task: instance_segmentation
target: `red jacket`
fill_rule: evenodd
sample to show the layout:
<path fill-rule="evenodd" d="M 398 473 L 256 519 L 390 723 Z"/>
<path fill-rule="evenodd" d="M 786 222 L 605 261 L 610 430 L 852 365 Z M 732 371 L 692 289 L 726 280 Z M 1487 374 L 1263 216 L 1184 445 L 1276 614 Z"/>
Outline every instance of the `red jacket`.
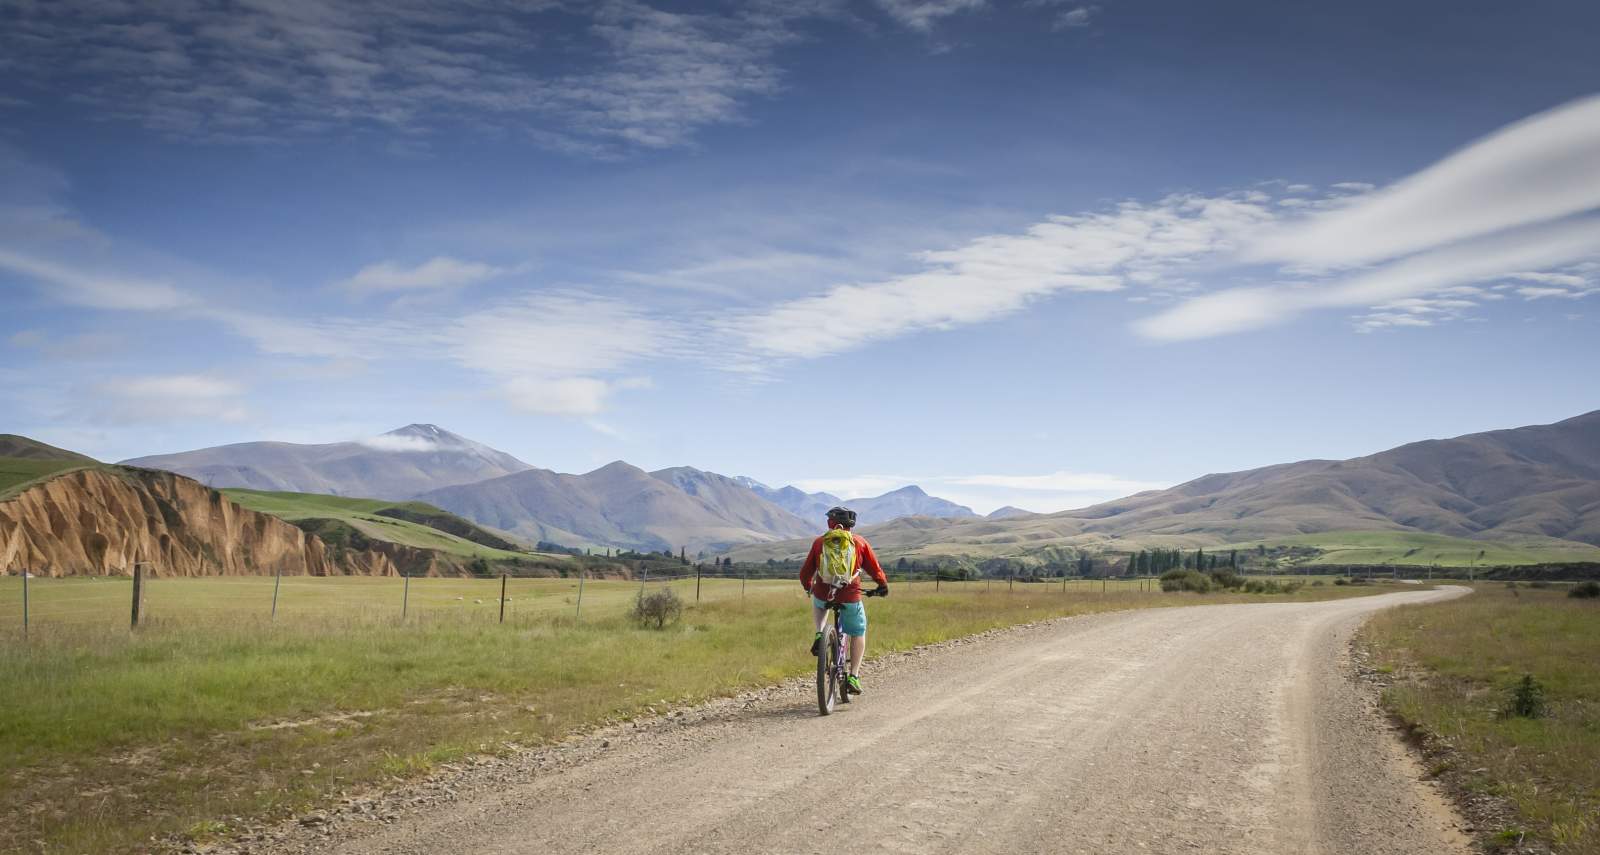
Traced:
<path fill-rule="evenodd" d="M 800 581 L 815 598 L 830 602 L 831 587 L 815 577 L 823 543 L 823 537 L 819 536 L 815 540 L 800 570 Z M 856 549 L 855 570 L 865 570 L 878 585 L 887 586 L 888 581 L 870 545 L 862 536 L 852 533 Z M 850 585 L 839 589 L 837 594 L 831 597 L 831 601 L 847 603 L 858 602 L 863 598 L 859 575 Z"/>

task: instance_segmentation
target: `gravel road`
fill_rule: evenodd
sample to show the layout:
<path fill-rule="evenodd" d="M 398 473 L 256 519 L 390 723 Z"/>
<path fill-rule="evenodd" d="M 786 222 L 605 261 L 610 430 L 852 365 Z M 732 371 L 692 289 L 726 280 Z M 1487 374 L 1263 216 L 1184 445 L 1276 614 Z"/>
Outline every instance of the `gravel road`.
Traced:
<path fill-rule="evenodd" d="M 396 813 L 363 805 L 252 850 L 351 853 L 743 852 L 1162 853 L 1447 853 L 1472 851 L 1459 818 L 1431 786 L 1348 672 L 1348 637 L 1364 617 L 1381 607 L 1458 596 L 1458 588 L 1323 602 L 1207 606 L 1141 610 L 1048 622 L 876 662 L 865 675 L 868 694 L 829 718 L 818 717 L 810 688 L 798 685 L 591 737 L 538 759 L 467 770 Z"/>

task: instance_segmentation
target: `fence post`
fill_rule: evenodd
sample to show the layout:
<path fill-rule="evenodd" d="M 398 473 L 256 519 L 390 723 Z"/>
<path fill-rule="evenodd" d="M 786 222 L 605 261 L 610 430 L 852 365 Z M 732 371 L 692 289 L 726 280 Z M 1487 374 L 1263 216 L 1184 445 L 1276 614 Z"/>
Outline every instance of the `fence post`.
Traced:
<path fill-rule="evenodd" d="M 508 574 L 502 573 L 502 587 L 499 605 L 499 623 L 503 624 L 504 620 Z"/>
<path fill-rule="evenodd" d="M 282 566 L 280 562 L 275 573 L 275 579 L 271 611 L 271 619 L 275 620 L 276 613 L 279 596 L 279 591 L 281 584 Z"/>
<path fill-rule="evenodd" d="M 745 599 L 745 590 L 748 578 L 748 568 L 743 568 L 741 576 L 741 600 Z"/>
<path fill-rule="evenodd" d="M 934 577 L 936 593 L 938 593 L 940 589 L 941 575 L 936 571 Z"/>
<path fill-rule="evenodd" d="M 1102 594 L 1106 593 L 1107 589 L 1107 581 L 1108 577 L 1104 576 L 1102 578 Z"/>
<path fill-rule="evenodd" d="M 23 594 L 22 600 L 23 600 L 24 635 L 27 639 L 29 632 L 29 583 L 30 571 L 25 568 L 23 572 L 22 588 Z"/>
<path fill-rule="evenodd" d="M 584 587 L 584 569 L 581 563 L 578 570 L 579 580 L 579 586 L 577 603 L 575 615 L 575 625 L 581 617 L 581 609 Z"/>
<path fill-rule="evenodd" d="M 695 565 L 696 569 L 696 603 L 700 602 L 701 596 L 701 586 L 702 564 L 698 563 Z"/>
<path fill-rule="evenodd" d="M 131 626 L 136 629 L 141 622 L 142 614 L 142 563 L 136 563 L 133 569 L 132 605 L 131 610 Z"/>
<path fill-rule="evenodd" d="M 648 567 L 641 567 L 641 584 L 639 594 L 641 598 L 645 592 L 645 587 L 648 577 Z"/>
<path fill-rule="evenodd" d="M 409 574 L 402 569 L 402 574 L 404 582 L 403 587 L 402 620 L 406 618 L 408 609 L 409 589 Z"/>
<path fill-rule="evenodd" d="M 1013 592 L 1014 590 L 1014 577 L 1010 577 L 1008 580 L 1008 593 Z"/>

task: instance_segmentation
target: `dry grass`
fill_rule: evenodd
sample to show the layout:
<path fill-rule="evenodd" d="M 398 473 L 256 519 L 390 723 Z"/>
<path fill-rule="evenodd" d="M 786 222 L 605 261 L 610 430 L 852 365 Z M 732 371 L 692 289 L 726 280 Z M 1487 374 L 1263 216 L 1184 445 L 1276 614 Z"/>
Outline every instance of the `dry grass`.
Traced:
<path fill-rule="evenodd" d="M 1564 853 L 1600 853 L 1600 603 L 1566 598 L 1565 585 L 1540 588 L 1484 584 L 1472 596 L 1444 603 L 1399 608 L 1376 615 L 1364 631 L 1378 652 L 1380 668 L 1394 671 L 1398 679 L 1384 697 L 1390 709 L 1404 720 L 1437 737 L 1463 756 L 1460 765 L 1466 787 L 1506 797 L 1521 814 L 1529 830 Z M 1550 707 L 1548 716 L 1534 720 L 1503 715 L 1512 687 L 1527 673 L 1545 686 Z"/>
<path fill-rule="evenodd" d="M 738 580 L 708 580 L 695 606 L 692 580 L 672 584 L 690 604 L 680 623 L 661 632 L 636 628 L 624 618 L 638 583 L 586 583 L 582 624 L 573 621 L 565 580 L 512 580 L 507 623 L 496 623 L 498 582 L 413 579 L 409 617 L 398 621 L 400 580 L 300 579 L 272 623 L 261 598 L 271 580 L 156 580 L 150 624 L 132 632 L 125 627 L 127 581 L 34 580 L 43 605 L 84 608 L 77 622 L 39 620 L 24 642 L 6 614 L 8 656 L 0 664 L 0 784 L 9 797 L 0 812 L 0 851 L 128 851 L 143 848 L 152 834 L 223 834 L 235 817 L 282 816 L 338 792 L 422 772 L 444 759 L 550 741 L 590 724 L 772 683 L 809 670 L 809 611 L 794 581 L 752 583 L 740 599 Z M 1287 597 L 1170 595 L 1080 582 L 1064 593 L 1060 585 L 965 585 L 896 584 L 894 597 L 871 603 L 873 653 L 901 649 L 1016 623 L 1095 611 L 1214 602 L 1283 600 Z M 1306 588 L 1293 599 L 1350 596 L 1382 589 Z M 0 588 L 12 605 L 18 579 Z"/>

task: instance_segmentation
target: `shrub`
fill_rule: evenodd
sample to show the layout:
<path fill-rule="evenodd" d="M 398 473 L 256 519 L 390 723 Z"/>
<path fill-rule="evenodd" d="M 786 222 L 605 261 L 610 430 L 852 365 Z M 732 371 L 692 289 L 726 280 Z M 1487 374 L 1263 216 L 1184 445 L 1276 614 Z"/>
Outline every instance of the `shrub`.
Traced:
<path fill-rule="evenodd" d="M 641 593 L 636 599 L 631 616 L 641 627 L 661 629 L 681 616 L 683 604 L 679 597 L 669 588 L 662 589 L 647 595 Z"/>
<path fill-rule="evenodd" d="M 1325 582 L 1321 579 L 1317 579 L 1312 582 L 1312 587 L 1320 587 L 1325 586 Z"/>
<path fill-rule="evenodd" d="M 1161 576 L 1161 587 L 1164 592 L 1172 592 L 1191 591 L 1197 593 L 1204 593 L 1211 590 L 1211 581 L 1208 576 L 1197 571 L 1191 570 L 1171 570 Z"/>
<path fill-rule="evenodd" d="M 1345 578 L 1341 577 L 1334 580 L 1334 584 L 1337 586 L 1344 586 L 1349 584 L 1349 580 Z"/>
<path fill-rule="evenodd" d="M 1586 599 L 1595 598 L 1600 598 L 1600 583 L 1592 580 L 1580 583 L 1569 590 L 1568 596 L 1574 598 Z"/>
<path fill-rule="evenodd" d="M 1534 588 L 1548 588 L 1553 587 L 1549 581 L 1541 580 L 1536 580 L 1528 583 L 1528 586 Z"/>
<path fill-rule="evenodd" d="M 1236 573 L 1230 569 L 1220 569 L 1210 571 L 1209 576 L 1212 584 L 1218 588 L 1231 589 L 1237 589 L 1245 584 L 1244 579 Z"/>
<path fill-rule="evenodd" d="M 1530 674 L 1526 674 L 1511 691 L 1509 701 L 1504 711 L 1504 715 L 1528 718 L 1540 718 L 1548 711 L 1543 686 Z"/>

